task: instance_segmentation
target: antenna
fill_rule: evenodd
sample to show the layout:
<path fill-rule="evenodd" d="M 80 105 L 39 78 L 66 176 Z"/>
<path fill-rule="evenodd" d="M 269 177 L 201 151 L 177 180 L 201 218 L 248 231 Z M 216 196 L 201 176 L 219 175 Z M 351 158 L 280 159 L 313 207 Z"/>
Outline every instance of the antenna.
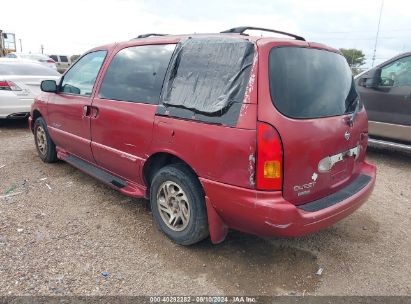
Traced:
<path fill-rule="evenodd" d="M 372 67 L 374 67 L 374 63 L 376 58 L 376 52 L 378 40 L 380 28 L 381 19 L 382 13 L 384 2 L 384 0 L 382 0 L 381 5 L 379 17 L 377 30 L 375 42 L 373 55 L 372 60 Z"/>

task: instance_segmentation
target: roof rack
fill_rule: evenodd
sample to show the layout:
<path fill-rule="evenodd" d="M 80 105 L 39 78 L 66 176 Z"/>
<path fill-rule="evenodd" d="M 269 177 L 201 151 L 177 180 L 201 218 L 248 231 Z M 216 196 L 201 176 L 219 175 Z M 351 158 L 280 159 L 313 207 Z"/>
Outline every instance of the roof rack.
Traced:
<path fill-rule="evenodd" d="M 257 30 L 275 33 L 284 35 L 292 37 L 296 39 L 296 40 L 307 41 L 303 37 L 289 33 L 286 32 L 269 29 L 256 27 L 246 26 L 240 26 L 242 27 L 238 27 L 232 28 L 228 30 L 223 31 L 220 33 L 236 33 L 244 35 L 248 35 L 243 33 L 247 30 Z"/>
<path fill-rule="evenodd" d="M 138 36 L 135 38 L 133 39 L 138 39 L 145 38 L 153 36 L 167 36 L 168 34 L 151 33 L 150 33 L 146 34 L 142 34 Z"/>

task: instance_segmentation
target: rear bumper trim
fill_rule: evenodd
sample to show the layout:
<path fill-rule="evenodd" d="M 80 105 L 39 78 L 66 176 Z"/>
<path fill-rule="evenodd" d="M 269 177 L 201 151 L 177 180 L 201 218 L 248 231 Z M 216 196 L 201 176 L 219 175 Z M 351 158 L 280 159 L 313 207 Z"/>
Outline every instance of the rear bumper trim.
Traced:
<path fill-rule="evenodd" d="M 345 200 L 361 190 L 370 182 L 372 178 L 367 175 L 359 175 L 354 181 L 344 188 L 337 192 L 333 193 L 333 194 L 315 201 L 298 206 L 298 208 L 309 212 L 313 212 L 321 210 L 329 207 L 339 203 Z"/>
<path fill-rule="evenodd" d="M 8 115 L 7 118 L 8 119 L 19 119 L 26 118 L 31 114 L 28 112 L 19 112 L 17 113 L 13 113 Z"/>
<path fill-rule="evenodd" d="M 295 205 L 284 199 L 281 191 L 261 191 L 228 185 L 202 178 L 200 180 L 204 188 L 207 197 L 210 201 L 210 205 L 220 217 L 222 222 L 221 226 L 226 226 L 232 229 L 262 236 L 275 236 L 294 237 L 309 234 L 329 226 L 346 217 L 360 207 L 367 199 L 374 188 L 376 177 L 376 166 L 363 162 L 359 164 L 358 175 L 350 185 L 345 187 L 345 195 L 333 196 L 333 203 L 326 206 L 321 204 L 322 209 L 314 211 L 307 211 L 302 209 L 302 205 Z M 319 206 L 309 204 L 311 208 Z"/>

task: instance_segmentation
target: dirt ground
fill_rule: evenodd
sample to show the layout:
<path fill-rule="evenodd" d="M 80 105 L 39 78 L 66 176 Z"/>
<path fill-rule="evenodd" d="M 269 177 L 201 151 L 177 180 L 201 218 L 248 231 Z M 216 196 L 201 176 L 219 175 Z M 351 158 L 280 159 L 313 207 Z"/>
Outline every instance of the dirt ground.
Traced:
<path fill-rule="evenodd" d="M 411 156 L 383 150 L 368 150 L 368 160 L 378 165 L 378 178 L 375 190 L 367 203 L 355 213 L 332 227 L 313 235 L 297 239 L 264 239 L 231 231 L 224 243 L 214 246 L 208 240 L 188 248 L 173 244 L 156 229 L 146 201 L 128 198 L 64 163 L 43 164 L 37 156 L 32 135 L 23 122 L 0 121 L 0 295 L 181 295 L 286 295 L 290 294 L 337 295 L 411 295 Z M 321 267 L 322 275 L 315 274 Z M 17 195 L 4 198 L 8 193 Z"/>

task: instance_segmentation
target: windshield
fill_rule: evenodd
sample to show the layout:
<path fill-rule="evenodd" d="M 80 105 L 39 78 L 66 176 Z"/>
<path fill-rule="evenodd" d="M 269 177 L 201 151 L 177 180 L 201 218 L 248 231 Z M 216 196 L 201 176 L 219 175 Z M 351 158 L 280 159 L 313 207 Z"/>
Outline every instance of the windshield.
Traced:
<path fill-rule="evenodd" d="M 269 57 L 270 91 L 272 100 L 277 109 L 283 114 L 292 118 L 315 118 L 341 115 L 354 111 L 358 97 L 352 75 L 352 73 L 344 57 L 336 53 L 323 50 L 294 47 L 279 47 L 271 49 Z"/>

